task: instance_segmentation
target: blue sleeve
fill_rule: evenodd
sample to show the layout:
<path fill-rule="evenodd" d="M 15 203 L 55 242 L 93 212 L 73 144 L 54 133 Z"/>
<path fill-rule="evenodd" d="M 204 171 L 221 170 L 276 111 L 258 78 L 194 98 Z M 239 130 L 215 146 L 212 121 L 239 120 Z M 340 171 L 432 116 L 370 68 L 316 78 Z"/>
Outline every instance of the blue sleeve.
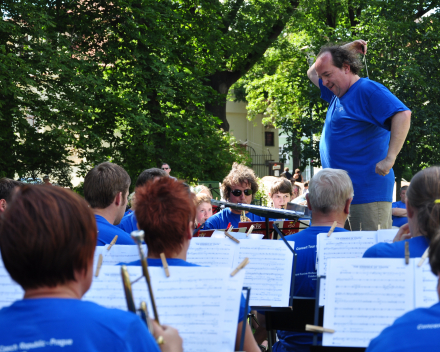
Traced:
<path fill-rule="evenodd" d="M 378 126 L 382 127 L 390 131 L 391 125 L 389 119 L 397 113 L 403 111 L 409 110 L 403 103 L 384 86 L 380 84 L 377 84 L 371 93 L 368 99 L 369 103 L 367 104 L 367 108 L 371 116 L 374 120 Z"/>
<path fill-rule="evenodd" d="M 398 206 L 397 202 L 393 202 L 392 204 L 392 208 L 398 208 Z"/>
<path fill-rule="evenodd" d="M 242 293 L 241 297 L 239 313 L 238 322 L 239 323 L 243 321 L 243 319 L 245 311 L 246 300 L 243 294 Z M 246 319 L 251 310 L 250 307 L 251 306 L 248 306 L 248 310 L 246 314 Z"/>
<path fill-rule="evenodd" d="M 155 340 L 148 330 L 145 323 L 139 318 L 135 320 L 127 330 L 127 333 L 124 340 L 125 342 L 125 351 L 134 352 L 146 352 L 144 351 L 153 352 L 161 352 Z"/>
<path fill-rule="evenodd" d="M 204 230 L 216 229 L 217 227 L 216 228 L 213 220 L 212 217 L 210 218 L 205 222 L 204 226 Z"/>
<path fill-rule="evenodd" d="M 334 96 L 333 92 L 332 92 L 326 87 L 322 84 L 322 80 L 320 78 L 319 80 L 319 87 L 321 91 L 321 98 L 329 103 L 330 103 L 332 99 Z"/>
<path fill-rule="evenodd" d="M 363 255 L 363 258 L 377 258 L 377 244 L 367 249 Z"/>

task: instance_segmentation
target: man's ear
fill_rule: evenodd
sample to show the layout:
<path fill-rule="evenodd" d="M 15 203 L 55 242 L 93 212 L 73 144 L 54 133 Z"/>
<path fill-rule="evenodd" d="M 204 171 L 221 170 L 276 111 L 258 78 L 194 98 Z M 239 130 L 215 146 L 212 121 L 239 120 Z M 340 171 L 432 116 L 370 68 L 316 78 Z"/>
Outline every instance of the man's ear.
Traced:
<path fill-rule="evenodd" d="M 0 213 L 5 211 L 6 209 L 7 203 L 5 199 L 0 199 Z"/>
<path fill-rule="evenodd" d="M 351 70 L 350 65 L 349 65 L 345 63 L 342 65 L 342 67 L 344 71 L 344 73 L 348 73 L 352 71 Z"/>
<path fill-rule="evenodd" d="M 312 211 L 313 210 L 309 199 L 309 195 L 307 192 L 306 196 L 307 204 L 308 209 Z"/>
<path fill-rule="evenodd" d="M 122 204 L 123 198 L 122 200 L 123 196 L 122 198 L 122 192 L 118 192 L 116 196 L 115 195 L 114 203 L 115 205 L 119 206 Z"/>
<path fill-rule="evenodd" d="M 344 212 L 345 214 L 349 214 L 350 209 L 350 205 L 353 199 L 354 198 L 349 198 L 348 200 L 347 198 L 344 208 Z"/>
<path fill-rule="evenodd" d="M 407 213 L 407 217 L 409 218 L 413 218 L 414 216 L 415 211 L 414 210 L 409 203 L 407 198 L 406 197 L 405 202 Z"/>

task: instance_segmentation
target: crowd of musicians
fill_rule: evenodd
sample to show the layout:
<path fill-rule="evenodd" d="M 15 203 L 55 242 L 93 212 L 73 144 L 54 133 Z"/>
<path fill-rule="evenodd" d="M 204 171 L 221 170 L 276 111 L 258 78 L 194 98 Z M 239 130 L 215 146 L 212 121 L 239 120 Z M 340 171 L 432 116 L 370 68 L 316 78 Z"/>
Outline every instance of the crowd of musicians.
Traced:
<path fill-rule="evenodd" d="M 164 254 L 169 266 L 193 266 L 186 258 L 193 234 L 199 230 L 237 228 L 240 221 L 265 221 L 264 217 L 248 212 L 244 214 L 230 207 L 212 210 L 210 190 L 197 186 L 192 193 L 189 186 L 171 176 L 169 164 L 143 171 L 136 179 L 131 210 L 126 210 L 131 180 L 126 171 L 118 165 L 105 162 L 90 170 L 84 179 L 84 198 L 68 190 L 51 186 L 48 178 L 42 186 L 25 184 L 6 178 L 0 179 L 0 248 L 3 263 L 11 278 L 24 289 L 24 298 L 0 310 L 0 352 L 13 351 L 161 351 L 179 352 L 183 350 L 181 337 L 174 327 L 153 323 L 152 333 L 136 314 L 115 309 L 108 309 L 81 299 L 91 286 L 95 247 L 116 242 L 117 245 L 135 245 L 130 233 L 139 229 L 144 231 L 148 254 L 148 266 L 161 266 L 160 254 Z M 285 237 L 294 243 L 297 259 L 294 296 L 316 298 L 316 236 L 334 227 L 335 232 L 384 229 L 391 227 L 391 204 L 394 181 L 392 167 L 408 133 L 411 111 L 383 85 L 359 76 L 361 65 L 357 53 L 366 54 L 368 44 L 361 39 L 345 45 L 323 47 L 307 73 L 309 78 L 321 91 L 321 97 L 330 104 L 320 142 L 321 160 L 324 168 L 310 179 L 305 199 L 312 216 L 311 227 Z M 379 243 L 366 251 L 364 257 L 389 258 L 403 258 L 408 244 L 411 257 L 421 257 L 429 247 L 429 262 L 434 275 L 440 274 L 440 167 L 429 167 L 417 173 L 412 179 L 403 206 L 409 223 L 399 229 L 393 243 Z M 429 308 L 417 309 L 402 316 L 369 343 L 368 351 L 396 351 L 439 350 L 440 302 Z M 244 165 L 234 164 L 221 186 L 222 198 L 231 203 L 250 204 L 259 188 L 254 172 Z M 236 325 L 238 350 L 240 333 L 245 330 L 244 352 L 259 352 L 267 347 L 264 311 L 255 312 L 257 323 L 253 331 L 245 318 L 246 306 L 242 298 Z M 311 351 L 312 335 L 305 331 L 279 330 L 272 348 L 276 352 Z M 269 194 L 274 208 L 284 208 L 293 197 L 292 182 L 280 177 L 270 188 Z M 141 265 L 139 260 L 126 265 Z"/>

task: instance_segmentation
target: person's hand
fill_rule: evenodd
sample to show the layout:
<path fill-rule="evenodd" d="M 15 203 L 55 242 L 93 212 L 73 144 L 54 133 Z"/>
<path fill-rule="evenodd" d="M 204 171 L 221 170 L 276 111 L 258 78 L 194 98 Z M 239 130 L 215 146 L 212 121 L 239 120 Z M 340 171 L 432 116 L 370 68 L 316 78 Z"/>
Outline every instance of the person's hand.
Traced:
<path fill-rule="evenodd" d="M 153 321 L 153 326 L 154 328 L 153 335 L 160 348 L 162 352 L 183 352 L 183 341 L 176 329 L 169 326 L 164 325 L 160 326 L 157 322 Z"/>
<path fill-rule="evenodd" d="M 376 164 L 375 171 L 378 174 L 382 176 L 386 176 L 390 171 L 394 164 L 394 160 L 388 157 L 386 157 L 386 158 Z"/>
<path fill-rule="evenodd" d="M 410 232 L 409 225 L 408 223 L 403 225 L 399 228 L 399 229 L 394 239 L 393 238 L 393 243 L 396 242 L 406 240 L 412 237 Z"/>
<path fill-rule="evenodd" d="M 348 48 L 351 50 L 353 50 L 364 55 L 366 55 L 367 51 L 367 43 L 365 40 L 359 39 L 361 40 L 356 40 L 352 42 L 345 45 L 343 46 Z"/>

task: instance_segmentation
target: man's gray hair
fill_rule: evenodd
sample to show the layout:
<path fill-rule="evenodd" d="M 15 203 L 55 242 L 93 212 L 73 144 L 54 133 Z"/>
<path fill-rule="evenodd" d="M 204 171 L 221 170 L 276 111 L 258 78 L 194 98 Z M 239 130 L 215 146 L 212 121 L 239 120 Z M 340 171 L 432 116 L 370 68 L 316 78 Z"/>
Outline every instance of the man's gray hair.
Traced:
<path fill-rule="evenodd" d="M 326 168 L 320 171 L 310 180 L 309 187 L 309 192 L 308 194 L 310 203 L 313 209 L 325 214 L 334 211 L 342 211 L 348 199 L 352 198 L 354 194 L 352 182 L 346 171 L 339 169 Z"/>

